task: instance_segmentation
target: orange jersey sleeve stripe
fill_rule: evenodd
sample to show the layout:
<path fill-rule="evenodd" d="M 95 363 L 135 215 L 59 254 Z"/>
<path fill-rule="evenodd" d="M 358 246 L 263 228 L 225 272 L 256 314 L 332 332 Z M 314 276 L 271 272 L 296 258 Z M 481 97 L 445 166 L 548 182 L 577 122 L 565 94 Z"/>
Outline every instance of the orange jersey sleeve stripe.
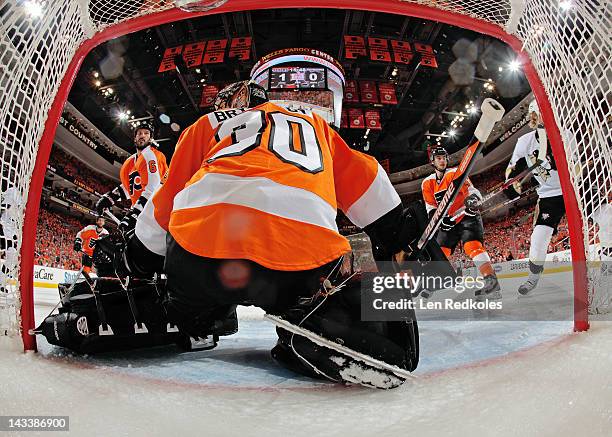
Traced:
<path fill-rule="evenodd" d="M 170 223 L 170 232 L 175 239 L 184 249 L 199 256 L 223 259 L 248 259 L 271 269 L 292 271 L 312 269 L 332 261 L 350 251 L 350 246 L 347 240 L 336 232 L 320 227 L 280 217 L 270 220 L 270 215 L 252 208 L 236 205 L 218 204 L 197 209 L 181 210 L 178 214 L 173 214 Z M 201 231 L 195 236 L 194 229 L 210 231 Z M 323 244 L 326 250 L 320 250 Z"/>

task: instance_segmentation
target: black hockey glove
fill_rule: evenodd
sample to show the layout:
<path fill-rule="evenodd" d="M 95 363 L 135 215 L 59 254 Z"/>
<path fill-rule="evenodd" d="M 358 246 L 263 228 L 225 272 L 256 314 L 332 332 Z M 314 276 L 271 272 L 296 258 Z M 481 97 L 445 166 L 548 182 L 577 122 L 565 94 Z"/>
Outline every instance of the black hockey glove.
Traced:
<path fill-rule="evenodd" d="M 114 204 L 114 202 L 112 198 L 107 194 L 103 195 L 96 203 L 95 207 L 96 211 L 99 215 L 102 215 L 105 209 L 110 209 Z"/>
<path fill-rule="evenodd" d="M 137 219 L 140 211 L 132 207 L 128 212 L 123 218 L 119 225 L 119 229 L 124 235 L 135 228 Z"/>
<path fill-rule="evenodd" d="M 403 250 L 408 250 L 409 245 L 420 236 L 418 227 L 415 223 L 413 215 L 409 209 L 404 209 L 401 204 L 363 229 L 371 239 L 374 258 L 378 261 L 390 261 L 393 255 Z"/>
<path fill-rule="evenodd" d="M 446 232 L 450 231 L 456 224 L 456 223 L 451 217 L 445 216 L 447 217 L 444 217 L 440 225 L 440 230 Z"/>
<path fill-rule="evenodd" d="M 477 194 L 474 193 L 467 196 L 464 202 L 464 204 L 466 208 L 466 213 L 471 214 L 473 215 L 477 213 L 480 209 L 481 204 L 480 199 Z"/>
<path fill-rule="evenodd" d="M 83 251 L 82 250 L 82 239 L 80 238 L 76 238 L 74 242 L 73 249 L 77 252 Z"/>

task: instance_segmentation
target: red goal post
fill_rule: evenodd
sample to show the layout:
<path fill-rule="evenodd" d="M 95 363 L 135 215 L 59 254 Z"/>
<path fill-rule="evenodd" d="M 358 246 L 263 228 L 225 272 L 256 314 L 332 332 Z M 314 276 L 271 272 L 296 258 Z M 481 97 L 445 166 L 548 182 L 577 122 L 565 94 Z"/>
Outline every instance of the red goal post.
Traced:
<path fill-rule="evenodd" d="M 43 5 L 44 11 L 38 18 L 26 15 L 23 0 L 12 0 L 0 7 L 2 19 L 0 41 L 0 87 L 2 91 L 0 133 L 3 190 L 14 186 L 21 198 L 12 206 L 18 233 L 17 250 L 20 255 L 15 266 L 5 262 L 8 292 L 0 298 L 0 336 L 21 337 L 26 350 L 36 349 L 35 338 L 28 332 L 34 325 L 33 280 L 34 247 L 40 200 L 45 172 L 60 115 L 71 87 L 84 58 L 91 49 L 113 38 L 157 25 L 204 15 L 249 10 L 277 8 L 337 8 L 375 11 L 433 20 L 479 32 L 502 40 L 515 51 L 540 107 L 559 172 L 566 206 L 573 262 L 575 330 L 588 330 L 588 304 L 597 281 L 587 270 L 586 260 L 599 260 L 601 249 L 598 226 L 593 215 L 609 202 L 609 196 L 593 196 L 599 186 L 606 190 L 611 186 L 609 133 L 611 68 L 609 63 L 610 17 L 606 12 L 606 2 L 573 0 L 573 5 L 566 10 L 555 0 L 420 0 L 412 1 L 390 0 L 269 0 L 265 2 L 250 0 L 231 0 L 207 12 L 192 13 L 177 9 L 172 0 L 36 0 Z M 595 174 L 586 171 L 585 164 L 595 169 Z"/>

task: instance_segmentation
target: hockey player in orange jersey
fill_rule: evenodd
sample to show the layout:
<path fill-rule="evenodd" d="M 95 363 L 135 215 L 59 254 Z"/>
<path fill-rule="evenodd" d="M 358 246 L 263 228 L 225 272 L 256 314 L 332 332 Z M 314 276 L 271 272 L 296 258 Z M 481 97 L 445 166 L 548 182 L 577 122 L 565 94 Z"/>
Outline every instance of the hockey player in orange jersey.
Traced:
<path fill-rule="evenodd" d="M 378 255 L 390 260 L 420 236 L 422 229 L 409 208 L 405 210 L 386 173 L 374 158 L 350 149 L 338 134 L 317 114 L 302 110 L 294 112 L 267 101 L 266 90 L 253 83 L 245 81 L 230 85 L 219 93 L 213 112 L 202 117 L 181 135 L 165 182 L 138 217 L 134 235 L 123 252 L 113 258 L 125 264 L 124 273 L 142 277 L 163 269 L 167 277 L 167 294 L 164 304 L 169 321 L 194 337 L 232 329 L 236 304 L 255 305 L 294 321 L 304 315 L 303 325 L 330 338 L 342 338 L 344 345 L 404 369 L 413 370 L 418 363 L 418 331 L 415 320 L 392 322 L 362 322 L 359 314 L 360 284 L 356 283 L 331 296 L 324 294 L 351 246 L 339 233 L 335 221 L 338 208 L 369 235 Z M 279 328 L 279 342 L 271 353 L 279 362 L 301 373 L 343 381 L 342 368 L 350 361 L 334 361 L 328 350 Z M 385 388 L 396 386 L 398 378 L 384 376 Z M 312 306 L 321 296 L 325 296 L 325 305 Z M 343 332 L 326 332 L 334 325 Z"/>
<path fill-rule="evenodd" d="M 153 141 L 154 129 L 152 124 L 146 122 L 137 126 L 134 131 L 134 144 L 136 148 L 136 153 L 132 154 L 123 164 L 120 171 L 121 184 L 100 198 L 96 205 L 96 209 L 100 215 L 106 209 L 110 209 L 116 202 L 130 200 L 131 208 L 119 226 L 124 231 L 132 229 L 136 222 L 136 218 L 155 191 L 162 183 L 168 168 L 164 154 L 157 149 Z"/>
<path fill-rule="evenodd" d="M 95 224 L 86 226 L 79 231 L 76 235 L 73 249 L 78 252 L 82 252 L 82 267 L 84 272 L 90 273 L 93 263 L 92 258 L 95 245 L 96 242 L 101 236 L 108 235 L 108 231 L 104 228 L 105 222 L 104 217 L 97 217 Z"/>
<path fill-rule="evenodd" d="M 465 253 L 471 258 L 481 274 L 484 278 L 485 284 L 483 288 L 476 291 L 476 298 L 501 299 L 500 287 L 488 254 L 484 246 L 484 227 L 478 208 L 482 198 L 481 194 L 468 179 L 461 188 L 457 197 L 442 222 L 436 240 L 449 260 L 453 251 L 459 242 L 462 242 Z M 448 153 L 441 145 L 432 149 L 430 153 L 430 161 L 434 169 L 434 173 L 423 180 L 421 188 L 423 197 L 428 213 L 432 216 L 454 177 L 455 168 L 448 168 Z M 464 212 L 457 215 L 458 211 L 465 206 Z"/>

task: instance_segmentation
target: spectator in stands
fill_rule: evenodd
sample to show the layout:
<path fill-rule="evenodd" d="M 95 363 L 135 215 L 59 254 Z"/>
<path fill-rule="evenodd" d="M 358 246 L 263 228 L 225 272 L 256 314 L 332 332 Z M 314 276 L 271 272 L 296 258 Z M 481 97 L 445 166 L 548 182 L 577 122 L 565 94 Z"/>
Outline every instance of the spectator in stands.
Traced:
<path fill-rule="evenodd" d="M 37 228 L 37 235 L 35 251 L 35 264 L 40 265 L 71 270 L 78 270 L 80 267 L 80 260 L 78 256 L 72 249 L 73 237 L 79 229 L 83 228 L 83 223 L 71 216 L 53 212 L 43 207 L 40 210 Z"/>
<path fill-rule="evenodd" d="M 74 157 L 68 154 L 58 147 L 53 147 L 49 160 L 49 166 L 53 168 L 59 175 L 65 177 L 70 180 L 78 182 L 85 186 L 90 188 L 99 193 L 104 193 L 111 189 L 116 184 L 109 179 L 95 172 L 79 161 Z"/>

